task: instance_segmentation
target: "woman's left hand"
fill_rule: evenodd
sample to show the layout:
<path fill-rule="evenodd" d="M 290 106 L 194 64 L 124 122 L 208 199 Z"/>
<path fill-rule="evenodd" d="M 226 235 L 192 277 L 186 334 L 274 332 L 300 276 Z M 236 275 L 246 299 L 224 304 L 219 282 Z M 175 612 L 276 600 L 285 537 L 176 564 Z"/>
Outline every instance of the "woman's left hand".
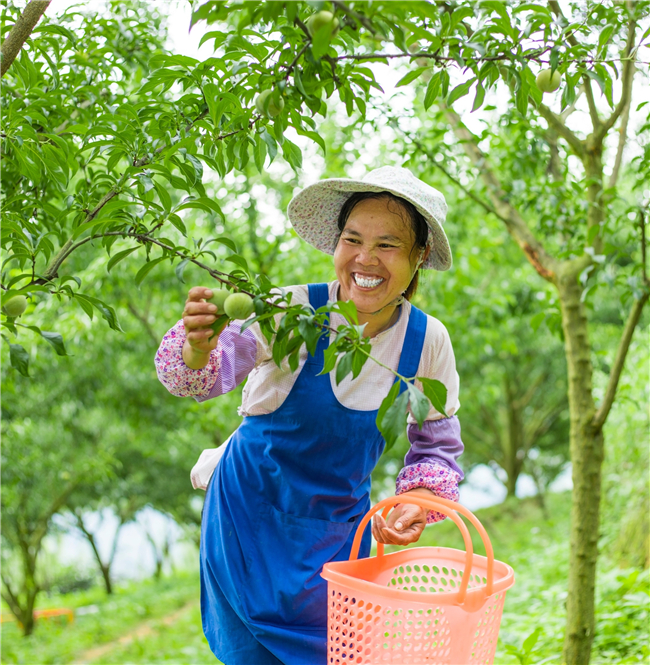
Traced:
<path fill-rule="evenodd" d="M 372 534 L 377 542 L 386 544 L 407 545 L 418 541 L 427 523 L 428 509 L 411 504 L 399 504 L 391 511 L 386 521 L 379 512 L 372 517 Z M 417 488 L 401 495 L 405 497 L 409 494 L 415 494 L 427 496 L 435 496 L 431 491 L 425 488 Z"/>

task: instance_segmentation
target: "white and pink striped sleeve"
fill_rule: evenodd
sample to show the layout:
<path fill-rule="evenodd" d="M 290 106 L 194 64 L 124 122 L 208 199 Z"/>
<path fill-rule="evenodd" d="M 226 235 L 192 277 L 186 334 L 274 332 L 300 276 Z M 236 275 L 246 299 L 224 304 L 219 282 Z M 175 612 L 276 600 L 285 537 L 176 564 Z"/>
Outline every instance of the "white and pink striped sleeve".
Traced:
<path fill-rule="evenodd" d="M 172 395 L 184 397 L 191 396 L 199 403 L 232 390 L 243 381 L 255 365 L 257 350 L 257 340 L 249 328 L 242 333 L 240 322 L 233 321 L 220 335 L 218 345 L 211 353 L 208 364 L 202 369 L 194 370 L 186 366 L 182 357 L 182 350 L 186 337 L 182 319 L 166 333 L 156 354 L 155 363 L 158 378 Z"/>

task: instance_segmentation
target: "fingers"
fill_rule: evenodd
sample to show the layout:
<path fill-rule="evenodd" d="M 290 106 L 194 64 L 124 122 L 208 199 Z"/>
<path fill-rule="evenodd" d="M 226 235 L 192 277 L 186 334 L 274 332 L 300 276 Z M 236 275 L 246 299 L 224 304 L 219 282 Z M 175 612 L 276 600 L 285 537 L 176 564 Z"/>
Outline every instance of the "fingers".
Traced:
<path fill-rule="evenodd" d="M 218 336 L 210 327 L 216 320 L 219 315 L 217 306 L 207 301 L 213 294 L 212 290 L 206 287 L 192 287 L 189 292 L 183 312 L 183 323 L 185 328 L 187 341 L 196 351 L 207 352 L 216 347 Z"/>
<path fill-rule="evenodd" d="M 212 290 L 205 287 L 194 287 L 189 291 L 183 312 L 183 321 L 187 333 L 200 329 L 204 329 L 215 321 L 218 315 L 218 309 L 216 305 L 206 301 L 206 298 L 212 297 Z M 205 337 L 202 333 L 198 338 Z"/>
<path fill-rule="evenodd" d="M 386 544 L 407 545 L 418 540 L 426 524 L 426 510 L 414 506 L 400 505 L 389 515 L 388 523 L 379 513 L 373 516 L 371 528 L 372 534 L 376 541 Z"/>
<path fill-rule="evenodd" d="M 212 290 L 206 287 L 196 286 L 198 287 L 192 287 L 188 293 L 188 301 L 195 301 L 197 302 L 203 299 L 207 299 L 211 298 L 213 294 Z"/>

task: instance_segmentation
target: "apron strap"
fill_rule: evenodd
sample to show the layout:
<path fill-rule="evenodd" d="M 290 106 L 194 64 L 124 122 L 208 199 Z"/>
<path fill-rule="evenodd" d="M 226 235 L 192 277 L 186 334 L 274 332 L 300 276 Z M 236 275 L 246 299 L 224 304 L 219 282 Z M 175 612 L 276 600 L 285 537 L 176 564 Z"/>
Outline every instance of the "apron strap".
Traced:
<path fill-rule="evenodd" d="M 315 309 L 317 309 L 327 304 L 328 298 L 328 283 L 320 283 L 318 284 L 308 284 L 309 301 L 311 306 Z"/>
<path fill-rule="evenodd" d="M 320 283 L 318 284 L 308 284 L 309 303 L 315 310 L 327 304 L 329 296 L 328 283 Z M 329 345 L 329 338 L 326 332 L 323 332 L 320 337 L 315 351 L 314 358 L 319 366 L 324 367 L 324 353 Z M 328 316 L 326 321 L 330 321 Z"/>
<path fill-rule="evenodd" d="M 417 373 L 426 333 L 427 323 L 427 318 L 425 314 L 415 306 L 411 305 L 411 311 L 400 358 L 398 369 L 398 373 L 403 376 L 409 377 L 415 377 Z M 406 385 L 401 381 L 400 393 L 406 389 Z"/>

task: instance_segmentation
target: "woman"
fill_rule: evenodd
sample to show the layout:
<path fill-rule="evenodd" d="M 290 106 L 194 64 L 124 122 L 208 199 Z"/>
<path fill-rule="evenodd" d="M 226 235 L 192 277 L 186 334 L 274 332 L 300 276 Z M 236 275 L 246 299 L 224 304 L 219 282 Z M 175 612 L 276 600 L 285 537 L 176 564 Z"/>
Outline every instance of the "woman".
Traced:
<path fill-rule="evenodd" d="M 378 408 L 396 378 L 386 366 L 407 377 L 422 376 L 441 380 L 448 388 L 447 419 L 432 408 L 422 429 L 409 417 L 408 437 L 412 445 L 397 480 L 397 493 L 425 493 L 457 500 L 457 485 L 462 476 L 455 460 L 462 451 L 458 422 L 454 414 L 458 407 L 458 379 L 451 345 L 443 325 L 410 305 L 408 299 L 416 291 L 419 267 L 446 270 L 451 266 L 450 249 L 442 227 L 447 209 L 443 196 L 404 169 L 386 166 L 369 173 L 363 180 L 334 179 L 322 181 L 300 192 L 289 205 L 289 218 L 298 234 L 318 249 L 334 255 L 336 282 L 293 288 L 293 303 L 308 303 L 316 309 L 330 300 L 353 301 L 372 345 L 372 355 L 386 367 L 369 360 L 355 380 L 348 377 L 337 386 L 331 375 L 319 375 L 329 338 L 322 336 L 313 358 L 303 348 L 297 372 L 274 365 L 270 346 L 255 324 L 239 335 L 240 326 L 234 322 L 216 338 L 208 327 L 218 315 L 207 287 L 192 287 L 180 322 L 165 336 L 156 360 L 159 377 L 172 393 L 203 401 L 232 389 L 247 377 L 241 412 L 245 419 L 227 444 L 208 488 L 204 505 L 201 544 L 201 595 L 204 632 L 215 655 L 227 665 L 311 665 L 328 662 L 326 626 L 326 584 L 319 574 L 325 562 L 347 559 L 358 523 L 369 508 L 370 476 L 385 446 L 375 423 Z M 444 516 L 401 503 L 386 520 L 376 515 L 371 530 L 377 541 L 402 545 L 417 541 L 426 523 Z M 360 556 L 369 556 L 371 534 L 365 533 Z M 330 323 L 335 329 L 344 319 L 333 313 Z"/>

